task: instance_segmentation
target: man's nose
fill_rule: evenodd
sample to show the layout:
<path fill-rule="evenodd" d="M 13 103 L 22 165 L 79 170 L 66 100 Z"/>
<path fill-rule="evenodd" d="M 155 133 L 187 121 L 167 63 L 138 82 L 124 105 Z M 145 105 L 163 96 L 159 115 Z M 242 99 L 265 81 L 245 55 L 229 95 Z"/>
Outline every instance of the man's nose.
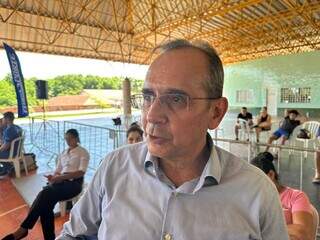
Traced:
<path fill-rule="evenodd" d="M 165 123 L 166 119 L 166 114 L 165 107 L 161 102 L 159 98 L 157 96 L 149 108 L 145 110 L 146 118 L 148 122 L 153 123 Z"/>

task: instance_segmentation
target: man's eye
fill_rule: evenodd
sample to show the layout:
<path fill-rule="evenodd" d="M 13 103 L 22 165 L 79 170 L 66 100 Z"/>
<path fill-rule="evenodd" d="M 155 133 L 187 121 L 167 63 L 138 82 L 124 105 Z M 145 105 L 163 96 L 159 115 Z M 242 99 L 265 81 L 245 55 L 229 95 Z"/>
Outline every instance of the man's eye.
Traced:
<path fill-rule="evenodd" d="M 144 101 L 151 102 L 153 97 L 151 96 L 153 95 L 143 95 L 143 97 Z"/>
<path fill-rule="evenodd" d="M 180 95 L 172 95 L 171 98 L 171 102 L 176 103 L 184 103 L 185 101 L 185 97 Z"/>

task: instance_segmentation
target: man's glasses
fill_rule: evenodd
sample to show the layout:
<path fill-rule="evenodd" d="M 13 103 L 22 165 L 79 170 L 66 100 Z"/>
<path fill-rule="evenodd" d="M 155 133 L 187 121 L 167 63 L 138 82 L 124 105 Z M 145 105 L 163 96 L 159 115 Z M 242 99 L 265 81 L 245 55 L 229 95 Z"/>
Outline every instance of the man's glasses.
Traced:
<path fill-rule="evenodd" d="M 141 94 L 137 94 L 132 96 L 131 99 L 131 103 L 133 108 L 142 109 L 142 110 L 146 110 L 151 107 L 151 106 L 158 97 L 161 106 L 171 111 L 178 111 L 189 110 L 190 106 L 191 100 L 213 100 L 218 98 L 192 98 L 189 96 L 185 94 L 179 93 L 170 93 L 164 94 L 157 96 L 155 94 L 149 93 L 145 93 Z"/>

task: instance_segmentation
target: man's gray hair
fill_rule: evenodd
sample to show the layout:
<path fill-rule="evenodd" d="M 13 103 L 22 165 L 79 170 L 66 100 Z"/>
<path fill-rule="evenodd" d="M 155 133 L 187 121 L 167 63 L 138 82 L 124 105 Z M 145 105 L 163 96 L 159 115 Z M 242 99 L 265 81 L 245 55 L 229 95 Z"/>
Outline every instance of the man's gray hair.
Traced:
<path fill-rule="evenodd" d="M 170 41 L 155 48 L 154 51 L 160 51 L 160 55 L 166 52 L 177 49 L 186 48 L 193 48 L 199 50 L 204 53 L 207 57 L 209 62 L 209 75 L 204 84 L 205 91 L 207 91 L 208 97 L 217 98 L 222 97 L 223 86 L 224 80 L 224 72 L 222 62 L 219 56 L 214 48 L 208 43 L 204 41 L 199 41 L 191 42 L 187 40 L 181 39 Z"/>

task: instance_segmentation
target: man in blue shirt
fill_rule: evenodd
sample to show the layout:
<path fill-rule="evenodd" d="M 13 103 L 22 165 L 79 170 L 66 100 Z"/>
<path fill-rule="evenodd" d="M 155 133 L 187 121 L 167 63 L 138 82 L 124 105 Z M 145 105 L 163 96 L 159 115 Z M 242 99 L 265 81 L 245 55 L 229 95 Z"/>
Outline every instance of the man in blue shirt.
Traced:
<path fill-rule="evenodd" d="M 56 240 L 68 240 L 79 239 L 83 236 L 97 236 L 98 239 L 109 240 L 129 239 L 136 240 L 202 240 L 206 239 L 223 240 L 289 240 L 277 191 L 264 173 L 233 155 L 215 146 L 207 130 L 217 128 L 227 110 L 228 102 L 222 95 L 223 81 L 223 68 L 221 60 L 213 48 L 208 44 L 204 43 L 196 45 L 184 40 L 176 40 L 159 47 L 160 52 L 149 68 L 143 88 L 142 93 L 132 96 L 132 105 L 142 108 L 142 120 L 146 141 L 125 146 L 110 153 L 101 164 L 84 194 L 72 210 L 69 222 L 65 224 L 61 234 Z"/>
<path fill-rule="evenodd" d="M 5 159 L 9 157 L 10 152 L 11 142 L 22 135 L 22 129 L 18 126 L 14 124 L 14 114 L 11 112 L 5 112 L 3 115 L 2 123 L 5 127 L 2 134 L 2 142 L 0 148 L 0 159 Z M 13 168 L 13 164 L 11 163 L 5 162 L 1 162 L 0 165 L 0 179 L 4 178 L 6 176 L 10 173 Z M 14 149 L 14 154 L 16 154 L 17 149 Z"/>

